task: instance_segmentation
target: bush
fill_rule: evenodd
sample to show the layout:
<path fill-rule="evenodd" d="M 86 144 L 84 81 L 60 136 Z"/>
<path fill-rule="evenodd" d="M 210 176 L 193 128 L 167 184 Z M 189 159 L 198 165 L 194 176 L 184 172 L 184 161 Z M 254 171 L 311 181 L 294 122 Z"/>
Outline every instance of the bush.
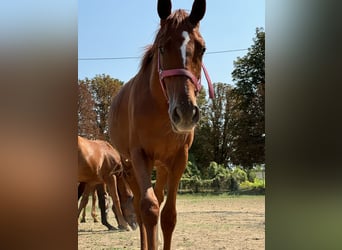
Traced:
<path fill-rule="evenodd" d="M 213 191 L 216 192 L 229 191 L 233 192 L 240 191 L 256 190 L 256 193 L 260 193 L 259 190 L 264 191 L 265 189 L 265 185 L 263 181 L 255 177 L 254 171 L 250 171 L 248 175 L 241 167 L 235 167 L 232 171 L 222 165 L 212 161 L 207 169 L 208 177 L 210 177 L 206 179 L 202 179 L 201 173 L 198 168 L 195 164 L 189 161 L 186 169 L 180 182 L 179 188 L 180 192 L 189 192 L 193 193 Z"/>
<path fill-rule="evenodd" d="M 237 180 L 233 177 L 231 175 L 230 180 L 229 186 L 228 186 L 230 191 L 238 191 L 239 189 L 239 184 Z"/>
<path fill-rule="evenodd" d="M 240 183 L 240 191 L 245 194 L 264 194 L 265 192 L 265 184 L 263 180 L 256 178 L 254 182 L 245 181 L 245 182 Z"/>
<path fill-rule="evenodd" d="M 254 170 L 253 169 L 249 171 L 248 170 L 247 176 L 248 174 L 248 181 L 250 182 L 254 182 L 255 178 L 256 178 L 256 174 Z"/>
<path fill-rule="evenodd" d="M 212 181 L 211 182 L 211 188 L 213 188 L 215 192 L 221 191 L 222 190 L 226 190 L 229 188 L 230 182 L 230 174 L 228 169 L 223 166 L 225 165 L 218 164 L 215 162 L 211 162 L 208 170 L 209 177 Z"/>
<path fill-rule="evenodd" d="M 236 167 L 232 172 L 232 177 L 239 183 L 244 182 L 248 180 L 247 175 L 247 173 L 240 167 Z"/>

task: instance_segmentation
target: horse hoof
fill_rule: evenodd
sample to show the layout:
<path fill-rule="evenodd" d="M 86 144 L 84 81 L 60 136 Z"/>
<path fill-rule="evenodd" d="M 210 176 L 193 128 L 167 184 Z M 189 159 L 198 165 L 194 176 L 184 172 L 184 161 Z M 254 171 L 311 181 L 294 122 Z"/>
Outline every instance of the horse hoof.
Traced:
<path fill-rule="evenodd" d="M 134 231 L 137 229 L 138 225 L 136 223 L 132 223 L 134 224 L 130 225 L 131 229 Z"/>
<path fill-rule="evenodd" d="M 108 226 L 108 230 L 112 230 L 110 231 L 118 230 L 116 228 L 112 226 Z"/>
<path fill-rule="evenodd" d="M 119 227 L 118 227 L 120 231 L 130 231 L 129 227 L 125 226 L 119 225 Z"/>

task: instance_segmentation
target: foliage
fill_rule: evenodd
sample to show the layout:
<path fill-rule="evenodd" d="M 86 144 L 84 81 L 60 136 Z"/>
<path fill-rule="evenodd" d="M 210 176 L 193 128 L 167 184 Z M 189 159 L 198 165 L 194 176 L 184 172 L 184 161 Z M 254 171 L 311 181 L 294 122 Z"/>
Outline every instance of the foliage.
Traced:
<path fill-rule="evenodd" d="M 248 191 L 250 193 L 254 191 L 254 193 L 263 194 L 265 191 L 265 184 L 263 180 L 259 179 L 256 178 L 254 182 L 247 181 L 240 183 L 239 188 L 239 190 L 245 193 Z"/>
<path fill-rule="evenodd" d="M 214 156 L 213 160 L 222 164 L 227 165 L 229 161 L 229 156 L 231 152 L 230 145 L 229 141 L 233 138 L 230 138 L 229 127 L 231 116 L 230 110 L 231 102 L 230 94 L 233 88 L 229 85 L 221 83 L 215 84 L 215 89 L 216 97 L 212 100 L 211 105 L 209 105 L 210 110 L 209 112 L 209 118 L 211 122 L 212 141 Z"/>
<path fill-rule="evenodd" d="M 222 165 L 218 164 L 215 162 L 211 162 L 209 166 L 209 177 L 212 181 L 212 188 L 214 188 L 214 191 L 218 191 L 223 188 L 227 189 L 230 185 L 231 180 L 229 170 Z"/>
<path fill-rule="evenodd" d="M 232 172 L 232 177 L 239 183 L 246 181 L 248 179 L 247 177 L 247 173 L 240 167 L 235 167 Z"/>
<path fill-rule="evenodd" d="M 237 59 L 234 63 L 235 68 L 232 73 L 233 79 L 237 84 L 234 86 L 222 83 L 214 83 L 215 94 L 215 98 L 209 101 L 203 98 L 202 94 L 199 97 L 199 105 L 201 112 L 201 120 L 196 129 L 196 135 L 192 146 L 190 152 L 204 178 L 208 178 L 208 171 L 206 168 L 212 160 L 225 166 L 234 165 L 238 165 L 243 166 L 246 170 L 251 169 L 256 165 L 265 163 L 265 124 L 264 120 L 265 90 L 265 34 L 262 29 L 256 29 L 256 37 L 253 39 L 254 43 L 249 50 L 246 56 Z"/>
<path fill-rule="evenodd" d="M 113 96 L 115 96 L 123 84 L 123 82 L 113 78 L 107 75 L 101 74 L 103 75 L 98 75 L 91 79 L 85 78 L 85 80 L 78 80 L 79 89 L 84 90 L 84 95 L 87 99 L 87 101 L 82 100 L 78 102 L 80 102 L 91 115 L 79 117 L 79 121 L 78 125 L 79 129 L 79 134 L 83 135 L 88 133 L 87 137 L 91 137 L 95 139 L 109 140 L 107 119 L 108 121 L 108 113 L 111 102 Z M 85 129 L 89 127 L 92 129 Z"/>
<path fill-rule="evenodd" d="M 179 185 L 180 192 L 194 192 L 194 193 L 211 191 L 216 192 L 234 192 L 247 189 L 251 190 L 254 189 L 264 189 L 265 188 L 263 180 L 256 178 L 252 181 L 248 181 L 247 174 L 242 168 L 238 166 L 231 169 L 226 168 L 222 165 L 215 162 L 211 162 L 207 168 L 208 170 L 208 177 L 210 178 L 205 179 L 201 178 L 200 172 L 196 166 L 190 162 L 188 162 L 188 166 L 184 173 Z"/>
<path fill-rule="evenodd" d="M 256 29 L 256 37 L 253 39 L 254 43 L 249 50 L 246 56 L 237 59 L 234 63 L 235 68 L 232 74 L 233 79 L 236 83 L 236 86 L 232 92 L 232 97 L 235 101 L 231 111 L 234 118 L 230 124 L 232 140 L 231 145 L 233 149 L 231 152 L 230 159 L 233 164 L 241 165 L 248 169 L 252 168 L 256 164 L 260 164 L 265 162 L 265 114 L 264 116 L 265 104 L 265 34 L 262 29 Z"/>
<path fill-rule="evenodd" d="M 212 160 L 213 162 L 214 154 L 212 144 L 210 128 L 210 119 L 207 113 L 208 109 L 208 102 L 206 99 L 206 93 L 203 87 L 197 98 L 197 103 L 199 107 L 200 111 L 201 117 L 198 124 L 195 129 L 195 134 L 194 141 L 190 149 L 189 154 L 189 160 L 196 164 L 201 173 L 203 178 L 207 178 L 207 172 L 206 165 L 207 167 Z"/>
<path fill-rule="evenodd" d="M 187 178 L 196 177 L 201 178 L 201 173 L 197 167 L 193 162 L 189 161 L 188 162 L 187 166 L 183 175 L 183 177 Z"/>
<path fill-rule="evenodd" d="M 79 81 L 78 86 L 78 134 L 89 139 L 94 139 L 98 137 L 99 133 L 99 131 L 96 120 L 95 103 L 93 99 L 86 83 L 85 82 Z"/>

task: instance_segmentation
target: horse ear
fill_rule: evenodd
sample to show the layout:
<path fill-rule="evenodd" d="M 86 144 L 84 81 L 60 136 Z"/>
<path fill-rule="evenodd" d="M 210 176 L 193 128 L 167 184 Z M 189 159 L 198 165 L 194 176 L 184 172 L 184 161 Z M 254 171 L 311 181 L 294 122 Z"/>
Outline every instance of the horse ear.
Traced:
<path fill-rule="evenodd" d="M 206 9 L 206 0 L 195 0 L 193 4 L 191 12 L 189 16 L 189 18 L 190 22 L 194 25 L 198 25 L 197 24 L 204 16 Z"/>
<path fill-rule="evenodd" d="M 171 0 L 158 0 L 157 8 L 158 12 L 158 14 L 161 20 L 163 20 L 167 18 L 171 13 L 171 9 L 172 5 L 171 4 Z"/>

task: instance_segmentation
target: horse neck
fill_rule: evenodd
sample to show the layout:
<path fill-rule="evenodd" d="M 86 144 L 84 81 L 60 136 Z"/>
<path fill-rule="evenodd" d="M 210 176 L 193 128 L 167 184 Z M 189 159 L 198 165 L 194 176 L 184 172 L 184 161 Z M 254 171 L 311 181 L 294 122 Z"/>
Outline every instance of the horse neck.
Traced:
<path fill-rule="evenodd" d="M 144 72 L 147 77 L 148 75 L 149 86 L 150 92 L 153 99 L 157 102 L 159 106 L 163 107 L 168 108 L 168 103 L 161 88 L 160 83 L 157 64 L 158 60 L 156 54 L 155 54 L 152 59 L 145 72 Z"/>

